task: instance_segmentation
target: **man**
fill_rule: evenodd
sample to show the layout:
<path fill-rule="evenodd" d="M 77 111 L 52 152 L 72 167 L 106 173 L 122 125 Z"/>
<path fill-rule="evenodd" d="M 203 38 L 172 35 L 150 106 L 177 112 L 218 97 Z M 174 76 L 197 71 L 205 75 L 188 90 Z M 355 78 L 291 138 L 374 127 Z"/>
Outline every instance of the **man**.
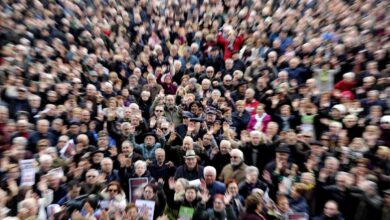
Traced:
<path fill-rule="evenodd" d="M 165 136 L 159 137 L 154 133 L 150 132 L 144 135 L 144 143 L 140 144 L 135 143 L 135 139 L 134 135 L 130 135 L 130 140 L 135 149 L 140 152 L 143 157 L 145 160 L 149 160 L 150 164 L 155 157 L 155 150 L 162 147 L 163 146 L 165 142 Z M 159 138 L 159 142 L 156 142 L 158 138 Z"/>
<path fill-rule="evenodd" d="M 28 139 L 29 144 L 28 145 L 28 151 L 29 149 L 32 153 L 36 153 L 36 146 L 37 142 L 41 139 L 48 139 L 50 142 L 50 146 L 55 146 L 56 144 L 55 135 L 50 132 L 49 131 L 49 126 L 50 124 L 48 120 L 44 119 L 40 119 L 37 123 L 37 131 L 32 133 L 30 137 Z"/>
<path fill-rule="evenodd" d="M 381 209 L 383 201 L 377 191 L 377 185 L 375 182 L 369 181 L 365 181 L 361 183 L 360 188 L 362 190 L 362 194 L 359 197 L 359 202 L 356 211 L 354 220 L 376 219 L 380 219 L 381 215 Z"/>
<path fill-rule="evenodd" d="M 222 173 L 221 172 L 221 171 L 225 165 L 229 164 L 230 160 L 230 157 L 229 152 L 230 152 L 232 148 L 231 146 L 231 142 L 227 140 L 222 140 L 220 143 L 219 151 L 218 148 L 214 148 L 212 149 L 209 157 L 210 161 L 209 160 L 208 164 L 216 168 L 218 174 Z"/>
<path fill-rule="evenodd" d="M 157 180 L 161 179 L 164 180 L 164 183 L 168 183 L 168 179 L 174 175 L 175 173 L 175 169 L 176 169 L 174 165 L 171 161 L 166 161 L 166 157 L 165 150 L 161 148 L 155 150 L 155 159 L 152 163 L 148 168 L 149 171 L 154 179 Z"/>
<path fill-rule="evenodd" d="M 179 124 L 182 121 L 180 113 L 180 108 L 176 105 L 175 100 L 176 99 L 174 95 L 167 95 L 165 98 L 165 112 L 164 114 L 167 120 L 175 124 Z"/>
<path fill-rule="evenodd" d="M 323 214 L 314 218 L 314 220 L 344 220 L 344 219 L 341 215 L 338 209 L 338 203 L 332 200 L 329 200 L 325 205 L 323 210 Z"/>
<path fill-rule="evenodd" d="M 257 167 L 261 170 L 263 170 L 267 163 L 269 163 L 274 157 L 275 153 L 274 145 L 266 139 L 265 135 L 261 132 L 256 130 L 252 131 L 251 131 L 248 139 L 244 139 L 243 142 L 242 151 L 243 151 L 246 164 L 251 165 L 253 165 Z"/>
<path fill-rule="evenodd" d="M 108 183 L 112 181 L 120 181 L 119 174 L 118 176 L 118 171 L 113 169 L 113 162 L 111 158 L 105 157 L 101 162 L 101 178 L 105 178 L 102 181 L 107 184 Z"/>
<path fill-rule="evenodd" d="M 90 169 L 86 172 L 85 177 L 85 181 L 81 183 L 81 189 L 80 194 L 82 195 L 86 194 L 88 195 L 92 194 L 96 194 L 96 195 L 100 193 L 104 187 L 104 185 L 98 182 L 99 172 L 99 171 L 94 169 Z"/>
<path fill-rule="evenodd" d="M 251 115 L 249 113 L 245 108 L 245 101 L 241 100 L 237 100 L 239 101 L 236 101 L 236 111 L 235 111 L 232 113 L 233 125 L 236 129 L 237 135 L 240 135 L 242 130 L 245 130 L 250 120 Z"/>
<path fill-rule="evenodd" d="M 68 202 L 76 198 L 80 195 L 81 186 L 80 186 L 79 182 L 75 181 L 70 181 L 67 185 L 68 192 L 66 196 L 59 200 L 58 205 L 62 206 L 63 205 L 64 205 Z"/>
<path fill-rule="evenodd" d="M 238 183 L 242 182 L 245 178 L 245 171 L 247 167 L 247 166 L 244 162 L 244 156 L 242 151 L 238 149 L 232 149 L 230 153 L 230 164 L 227 165 L 223 168 L 221 173 L 219 177 L 219 180 L 225 183 L 228 181 L 233 179 Z"/>
<path fill-rule="evenodd" d="M 18 206 L 18 210 L 17 219 L 37 219 L 38 215 L 39 207 L 38 201 L 34 198 L 27 198 L 18 203 L 17 208 Z"/>
<path fill-rule="evenodd" d="M 245 181 L 244 181 L 239 184 L 239 193 L 244 199 L 251 194 L 253 189 L 257 188 L 263 190 L 263 192 L 265 192 L 267 188 L 267 185 L 261 181 L 259 179 L 259 170 L 257 167 L 253 166 L 248 166 L 245 171 Z"/>
<path fill-rule="evenodd" d="M 224 183 L 217 181 L 216 180 L 217 173 L 215 168 L 211 166 L 206 166 L 203 171 L 206 185 L 208 191 L 211 197 L 213 197 L 218 194 L 225 194 L 226 188 L 224 184 Z"/>
<path fill-rule="evenodd" d="M 385 220 L 390 219 L 390 189 L 388 189 L 384 191 L 383 207 L 382 210 L 382 216 L 381 220 Z"/>
<path fill-rule="evenodd" d="M 204 167 L 197 164 L 197 155 L 196 155 L 194 150 L 187 150 L 185 157 L 184 155 L 185 160 L 185 164 L 178 167 L 176 171 L 174 177 L 176 181 L 179 178 L 184 178 L 190 181 L 198 179 L 203 179 L 204 174 L 203 176 Z"/>

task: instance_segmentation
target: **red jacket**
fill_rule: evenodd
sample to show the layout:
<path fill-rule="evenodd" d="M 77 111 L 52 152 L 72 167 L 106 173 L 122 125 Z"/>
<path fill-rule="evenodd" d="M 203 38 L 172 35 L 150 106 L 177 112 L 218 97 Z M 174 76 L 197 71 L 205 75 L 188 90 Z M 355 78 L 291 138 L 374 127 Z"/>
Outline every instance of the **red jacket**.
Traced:
<path fill-rule="evenodd" d="M 224 60 L 231 58 L 232 56 L 233 51 L 237 51 L 241 49 L 241 48 L 244 43 L 244 35 L 240 34 L 242 35 L 237 36 L 235 40 L 234 41 L 233 46 L 231 49 L 229 46 L 229 41 L 226 39 L 222 37 L 222 34 L 218 34 L 217 41 L 217 43 L 223 46 L 224 50 Z"/>
<path fill-rule="evenodd" d="M 342 92 L 346 91 L 350 91 L 355 87 L 356 83 L 357 82 L 352 81 L 354 82 L 349 82 L 349 83 L 343 80 L 342 80 L 335 85 L 335 89 L 340 90 Z"/>

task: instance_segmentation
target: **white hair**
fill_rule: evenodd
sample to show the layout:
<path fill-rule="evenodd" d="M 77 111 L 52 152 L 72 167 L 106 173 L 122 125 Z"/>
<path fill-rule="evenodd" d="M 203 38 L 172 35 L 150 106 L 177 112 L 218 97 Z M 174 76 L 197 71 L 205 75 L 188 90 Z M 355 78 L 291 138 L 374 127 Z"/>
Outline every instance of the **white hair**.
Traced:
<path fill-rule="evenodd" d="M 12 142 L 13 144 L 17 144 L 25 146 L 27 145 L 28 141 L 25 137 L 17 137 L 15 138 L 14 138 Z"/>
<path fill-rule="evenodd" d="M 259 174 L 259 169 L 257 167 L 253 166 L 248 166 L 245 171 L 247 174 L 254 172 L 257 172 L 255 173 Z"/>
<path fill-rule="evenodd" d="M 220 146 L 225 145 L 229 146 L 227 147 L 230 148 L 231 148 L 231 142 L 227 140 L 223 140 L 220 142 Z"/>
<path fill-rule="evenodd" d="M 44 154 L 39 157 L 39 161 L 40 163 L 49 162 L 53 162 L 53 160 L 52 156 L 47 154 Z"/>
<path fill-rule="evenodd" d="M 232 149 L 230 153 L 231 154 L 237 154 L 238 157 L 242 159 L 244 159 L 244 156 L 242 151 L 238 149 Z"/>
<path fill-rule="evenodd" d="M 216 169 L 212 166 L 207 166 L 203 169 L 205 170 L 203 172 L 205 177 L 206 173 L 211 172 L 213 176 L 216 176 Z"/>
<path fill-rule="evenodd" d="M 99 171 L 95 169 L 91 169 L 87 171 L 86 174 L 86 175 L 91 174 L 95 174 L 97 177 L 99 175 Z"/>
<path fill-rule="evenodd" d="M 143 166 L 145 169 L 147 167 L 147 163 L 145 161 L 139 160 L 135 162 L 134 165 L 135 168 L 141 166 Z"/>
<path fill-rule="evenodd" d="M 257 130 L 254 130 L 250 132 L 250 137 L 254 137 L 258 136 L 259 138 L 261 135 L 263 133 Z"/>

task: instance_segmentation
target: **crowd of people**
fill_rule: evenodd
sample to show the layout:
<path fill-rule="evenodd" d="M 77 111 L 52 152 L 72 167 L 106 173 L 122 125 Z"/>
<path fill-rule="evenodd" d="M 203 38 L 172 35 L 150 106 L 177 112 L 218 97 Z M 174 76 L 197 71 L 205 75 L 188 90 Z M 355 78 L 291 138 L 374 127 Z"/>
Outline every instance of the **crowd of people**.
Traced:
<path fill-rule="evenodd" d="M 390 220 L 390 62 L 390 24 L 389 1 L 369 0 L 137 0 L 1 0 L 0 9 L 0 219 L 145 220 L 153 219 L 168 220 L 217 220 L 288 220 L 292 219 L 341 220 Z"/>

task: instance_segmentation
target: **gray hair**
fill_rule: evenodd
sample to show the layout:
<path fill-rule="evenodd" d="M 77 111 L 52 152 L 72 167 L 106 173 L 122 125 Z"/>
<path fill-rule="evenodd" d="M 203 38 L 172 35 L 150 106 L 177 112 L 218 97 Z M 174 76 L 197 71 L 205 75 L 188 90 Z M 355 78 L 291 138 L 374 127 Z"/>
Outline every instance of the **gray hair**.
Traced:
<path fill-rule="evenodd" d="M 212 166 L 207 166 L 204 168 L 204 172 L 203 173 L 205 177 L 206 173 L 211 172 L 213 176 L 216 176 L 216 172 L 217 173 L 215 168 Z"/>
<path fill-rule="evenodd" d="M 259 169 L 257 167 L 253 166 L 248 166 L 245 171 L 248 175 L 248 173 L 257 172 L 255 173 L 259 174 Z"/>

